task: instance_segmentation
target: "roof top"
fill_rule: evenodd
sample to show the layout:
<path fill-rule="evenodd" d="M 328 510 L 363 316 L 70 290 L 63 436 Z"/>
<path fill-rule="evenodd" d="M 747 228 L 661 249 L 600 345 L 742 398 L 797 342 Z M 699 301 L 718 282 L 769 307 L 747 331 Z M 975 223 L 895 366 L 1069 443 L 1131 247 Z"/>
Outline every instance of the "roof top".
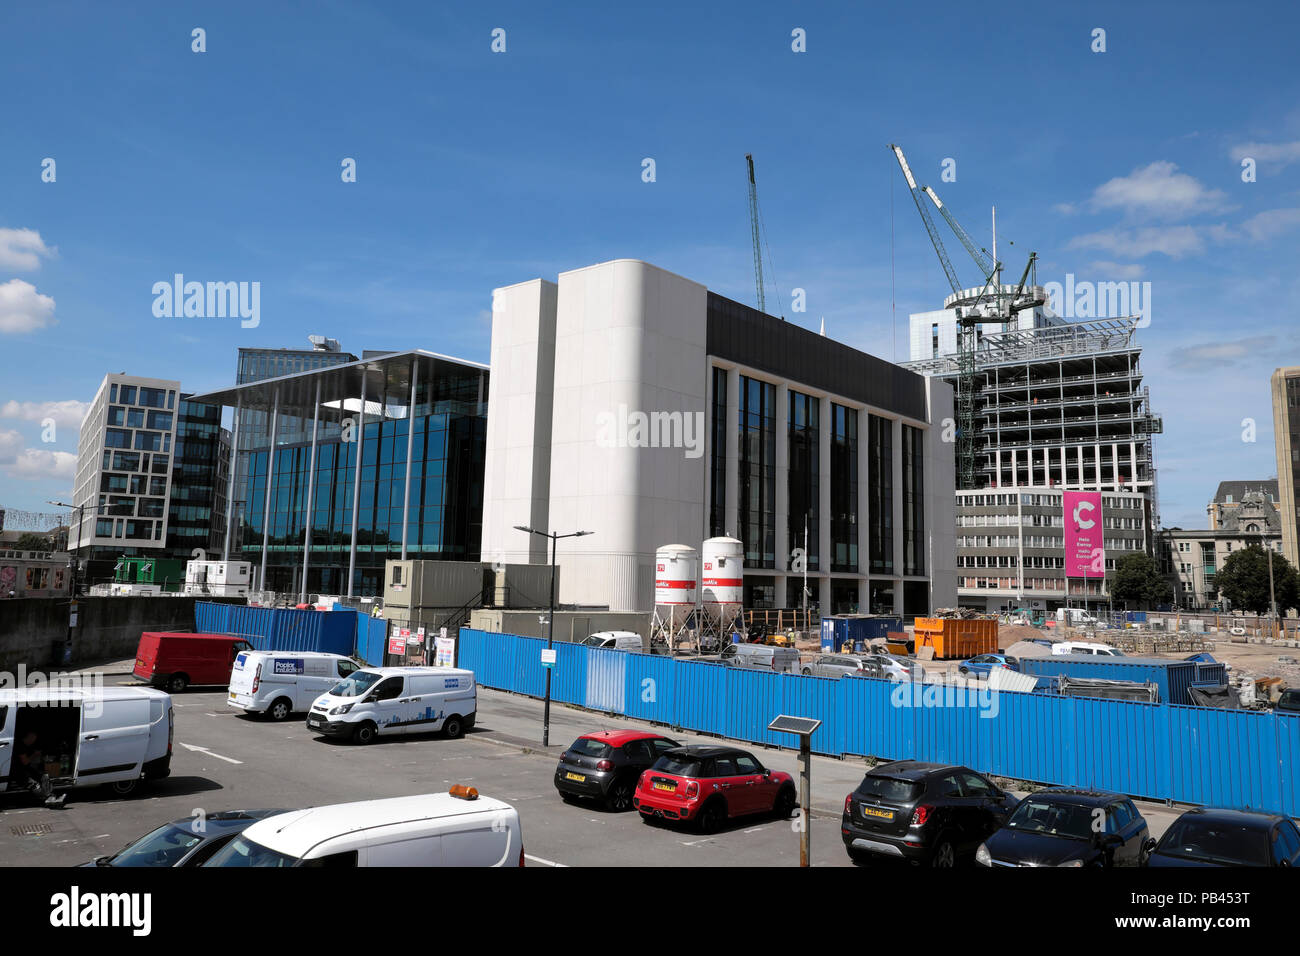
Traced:
<path fill-rule="evenodd" d="M 1271 811 L 1215 807 L 1198 807 L 1187 811 L 1183 815 L 1206 819 L 1240 824 L 1264 826 L 1274 821 L 1282 820 L 1288 818 L 1283 814 Z"/>
<path fill-rule="evenodd" d="M 1028 797 L 1054 797 L 1065 798 L 1070 802 L 1085 805 L 1098 805 L 1110 802 L 1116 799 L 1123 799 L 1124 795 L 1120 793 L 1082 788 L 1060 787 L 1052 787 L 1030 793 Z"/>
<path fill-rule="evenodd" d="M 732 746 L 710 745 L 687 745 L 673 749 L 671 753 L 685 754 L 698 758 L 706 758 L 739 753 L 748 755 L 748 751 Z"/>
<path fill-rule="evenodd" d="M 1231 495 L 1232 503 L 1240 503 L 1244 495 L 1250 492 L 1261 492 L 1271 497 L 1275 502 L 1278 498 L 1278 479 L 1239 480 L 1225 481 L 1220 482 L 1214 495 L 1213 502 L 1218 503 L 1226 503 L 1227 496 Z"/>
<path fill-rule="evenodd" d="M 635 740 L 663 738 L 663 735 L 655 732 L 630 729 L 620 729 L 601 731 L 582 735 L 579 739 L 588 739 L 599 740 L 613 746 L 618 747 Z"/>
<path fill-rule="evenodd" d="M 880 764 L 868 770 L 868 775 L 889 776 L 907 779 L 920 779 L 928 776 L 938 771 L 953 769 L 964 769 L 952 764 L 936 763 L 912 760 L 902 760 L 884 764 Z"/>

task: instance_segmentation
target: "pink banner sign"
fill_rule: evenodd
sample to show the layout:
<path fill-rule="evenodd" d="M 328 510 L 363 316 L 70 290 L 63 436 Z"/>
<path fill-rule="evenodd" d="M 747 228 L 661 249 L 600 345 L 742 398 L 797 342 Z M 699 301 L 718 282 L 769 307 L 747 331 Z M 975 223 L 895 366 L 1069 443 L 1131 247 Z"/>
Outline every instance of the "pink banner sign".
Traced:
<path fill-rule="evenodd" d="M 1101 492 L 1075 492 L 1065 491 L 1064 496 L 1064 520 L 1065 572 L 1068 577 L 1093 578 L 1103 578 L 1105 574 Z"/>

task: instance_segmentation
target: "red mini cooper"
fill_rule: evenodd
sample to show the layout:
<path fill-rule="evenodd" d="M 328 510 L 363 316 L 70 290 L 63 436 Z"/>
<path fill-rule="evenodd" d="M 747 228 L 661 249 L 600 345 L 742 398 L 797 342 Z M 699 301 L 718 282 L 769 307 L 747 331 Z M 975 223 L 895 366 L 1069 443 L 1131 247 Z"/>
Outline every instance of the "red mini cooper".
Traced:
<path fill-rule="evenodd" d="M 781 819 L 789 818 L 797 803 L 795 786 L 791 774 L 767 769 L 749 752 L 728 746 L 686 746 L 667 751 L 641 776 L 632 801 L 645 820 L 694 821 L 704 833 L 713 832 L 729 818 L 755 814 L 772 814 Z"/>

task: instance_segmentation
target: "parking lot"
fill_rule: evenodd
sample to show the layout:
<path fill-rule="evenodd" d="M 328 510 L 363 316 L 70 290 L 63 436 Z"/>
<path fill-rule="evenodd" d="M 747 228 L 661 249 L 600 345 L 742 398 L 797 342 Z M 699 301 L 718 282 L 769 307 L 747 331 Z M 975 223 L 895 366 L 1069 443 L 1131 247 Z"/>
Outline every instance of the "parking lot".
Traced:
<path fill-rule="evenodd" d="M 308 731 L 300 715 L 280 724 L 247 717 L 226 706 L 224 688 L 175 695 L 176 725 L 171 777 L 143 787 L 130 798 L 116 798 L 96 787 L 72 791 L 63 809 L 36 807 L 26 795 L 0 795 L 0 861 L 7 865 L 68 866 L 113 852 L 161 823 L 203 811 L 272 807 L 291 808 L 439 791 L 459 782 L 514 805 L 521 815 L 528 865 L 722 866 L 798 865 L 800 847 L 795 817 L 785 822 L 766 817 L 741 819 L 712 836 L 644 824 L 636 813 L 611 814 L 594 805 L 562 803 L 553 786 L 552 775 L 560 751 L 581 733 L 630 724 L 558 705 L 552 708 L 550 752 L 541 752 L 542 703 L 480 688 L 478 724 L 460 741 L 432 735 L 383 738 L 367 747 L 323 740 Z M 814 772 L 815 807 L 824 807 L 811 824 L 814 864 L 849 866 L 838 834 L 839 806 L 860 775 L 860 765 L 818 758 Z M 759 760 L 776 769 L 796 772 L 798 759 L 789 752 L 754 748 Z M 136 685 L 125 664 L 106 669 L 105 684 Z M 705 739 L 686 734 L 672 736 L 684 743 Z"/>

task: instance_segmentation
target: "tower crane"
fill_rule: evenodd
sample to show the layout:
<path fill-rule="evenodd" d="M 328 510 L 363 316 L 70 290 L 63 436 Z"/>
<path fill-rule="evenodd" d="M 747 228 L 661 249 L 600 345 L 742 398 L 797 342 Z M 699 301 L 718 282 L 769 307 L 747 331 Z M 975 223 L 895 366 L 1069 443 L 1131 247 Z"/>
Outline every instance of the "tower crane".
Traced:
<path fill-rule="evenodd" d="M 754 166 L 752 154 L 746 154 L 745 158 L 747 163 L 748 173 L 748 185 L 749 205 L 753 243 L 754 266 L 757 295 L 757 306 L 760 312 L 766 312 L 765 303 L 765 286 L 763 277 L 760 226 Z"/>
<path fill-rule="evenodd" d="M 890 144 L 953 292 L 945 301 L 945 307 L 951 307 L 956 315 L 958 385 L 956 397 L 958 488 L 967 489 L 976 487 L 975 410 L 977 395 L 977 379 L 975 373 L 975 351 L 978 326 L 985 323 L 1005 325 L 1014 321 L 1020 311 L 1046 302 L 1046 291 L 1036 285 L 1025 288 L 1037 258 L 1033 251 L 1018 284 L 1010 291 L 1000 283 L 1002 264 L 996 257 L 996 237 L 992 256 L 978 246 L 929 186 L 918 187 L 900 146 Z M 980 270 L 982 286 L 963 289 L 945 249 L 927 205 L 921 198 L 922 192 L 927 196 Z"/>

